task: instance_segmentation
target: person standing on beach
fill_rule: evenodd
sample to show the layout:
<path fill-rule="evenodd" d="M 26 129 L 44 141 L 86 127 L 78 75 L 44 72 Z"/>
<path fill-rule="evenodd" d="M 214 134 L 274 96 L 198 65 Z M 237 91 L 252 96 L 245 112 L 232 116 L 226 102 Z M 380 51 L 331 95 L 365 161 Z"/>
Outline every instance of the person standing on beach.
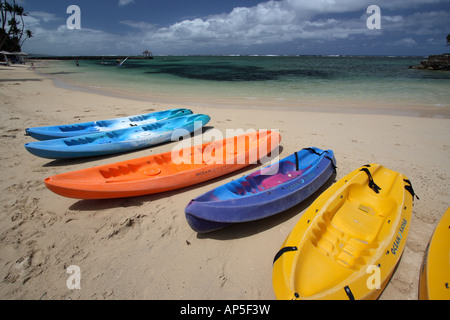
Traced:
<path fill-rule="evenodd" d="M 76 66 L 79 67 L 79 63 L 77 59 L 76 62 Z"/>

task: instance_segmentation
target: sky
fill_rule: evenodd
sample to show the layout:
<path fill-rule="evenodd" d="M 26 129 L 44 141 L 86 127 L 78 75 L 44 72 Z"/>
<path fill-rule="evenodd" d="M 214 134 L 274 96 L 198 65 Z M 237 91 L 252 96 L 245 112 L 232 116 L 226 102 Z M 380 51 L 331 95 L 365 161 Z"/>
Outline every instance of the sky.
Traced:
<path fill-rule="evenodd" d="M 23 43 L 22 51 L 33 54 L 62 55 L 139 55 L 147 49 L 155 55 L 351 55 L 422 55 L 439 54 L 450 51 L 446 44 L 446 37 L 450 32 L 450 0 L 281 0 L 275 1 L 241 0 L 43 0 L 16 0 L 29 15 L 25 18 L 25 27 L 33 32 L 34 36 Z M 80 8 L 79 19 L 66 11 L 71 4 Z M 371 10 L 367 12 L 370 5 L 377 5 L 379 12 Z M 78 23 L 80 28 L 73 28 Z"/>

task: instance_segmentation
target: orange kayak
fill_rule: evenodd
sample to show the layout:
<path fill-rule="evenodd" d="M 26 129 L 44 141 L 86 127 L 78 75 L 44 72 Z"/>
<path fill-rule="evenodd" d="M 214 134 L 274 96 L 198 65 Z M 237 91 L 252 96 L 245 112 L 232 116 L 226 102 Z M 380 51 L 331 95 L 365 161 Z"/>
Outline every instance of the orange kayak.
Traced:
<path fill-rule="evenodd" d="M 192 146 L 155 155 L 75 171 L 52 176 L 45 179 L 46 186 L 55 193 L 66 197 L 80 199 L 100 199 L 139 196 L 172 190 L 196 184 L 224 175 L 255 163 L 262 158 L 267 156 L 279 145 L 281 138 L 277 132 L 268 130 L 256 131 L 218 141 L 214 141 L 200 145 Z"/>

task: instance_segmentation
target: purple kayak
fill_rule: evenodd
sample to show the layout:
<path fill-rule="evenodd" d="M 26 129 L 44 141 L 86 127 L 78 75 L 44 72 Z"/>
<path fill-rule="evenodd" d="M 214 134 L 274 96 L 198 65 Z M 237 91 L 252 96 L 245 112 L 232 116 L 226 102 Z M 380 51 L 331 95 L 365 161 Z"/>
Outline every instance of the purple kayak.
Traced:
<path fill-rule="evenodd" d="M 218 187 L 192 200 L 185 209 L 186 218 L 192 229 L 200 233 L 210 232 L 227 226 L 231 224 L 239 223 L 261 219 L 280 213 L 300 203 L 316 192 L 320 187 L 326 183 L 336 169 L 336 162 L 333 151 L 320 149 L 314 147 L 303 149 L 281 160 L 277 163 L 264 168 Z"/>

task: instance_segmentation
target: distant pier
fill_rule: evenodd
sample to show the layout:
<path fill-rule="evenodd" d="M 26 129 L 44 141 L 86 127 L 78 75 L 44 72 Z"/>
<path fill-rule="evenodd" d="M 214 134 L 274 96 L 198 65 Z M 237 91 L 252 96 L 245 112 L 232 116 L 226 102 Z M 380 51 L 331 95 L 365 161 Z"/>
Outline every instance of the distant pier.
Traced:
<path fill-rule="evenodd" d="M 119 60 L 117 59 L 122 60 L 128 58 L 128 60 L 149 60 L 153 59 L 153 56 L 29 56 L 28 59 L 43 60 Z"/>

